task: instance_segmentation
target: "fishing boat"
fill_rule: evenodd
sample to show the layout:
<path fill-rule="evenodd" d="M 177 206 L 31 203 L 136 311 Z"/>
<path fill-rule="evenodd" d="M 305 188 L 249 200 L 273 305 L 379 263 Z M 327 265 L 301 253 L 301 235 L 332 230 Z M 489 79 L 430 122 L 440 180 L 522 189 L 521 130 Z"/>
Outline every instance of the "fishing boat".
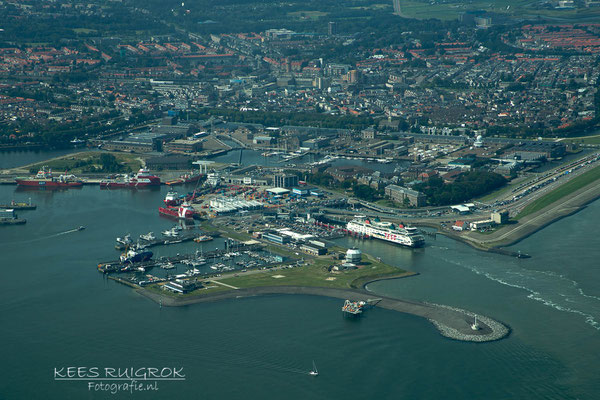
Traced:
<path fill-rule="evenodd" d="M 313 359 L 313 368 L 309 373 L 309 375 L 314 376 L 318 376 L 319 374 L 315 363 Z"/>

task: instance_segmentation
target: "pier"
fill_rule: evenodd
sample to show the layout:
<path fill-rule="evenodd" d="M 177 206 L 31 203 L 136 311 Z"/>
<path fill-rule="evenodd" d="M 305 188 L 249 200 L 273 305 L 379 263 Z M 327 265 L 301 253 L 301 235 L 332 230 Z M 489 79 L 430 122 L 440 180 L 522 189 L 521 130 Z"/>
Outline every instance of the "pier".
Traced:
<path fill-rule="evenodd" d="M 193 234 L 165 239 L 162 238 L 149 241 L 143 240 L 139 241 L 139 245 L 137 244 L 131 244 L 141 249 L 153 247 L 161 245 L 168 245 L 191 241 L 198 237 L 201 233 L 199 234 Z M 121 243 L 117 243 L 114 247 L 118 250 L 125 250 L 128 246 Z M 210 236 L 214 238 L 220 236 L 220 233 L 216 232 L 212 232 Z"/>

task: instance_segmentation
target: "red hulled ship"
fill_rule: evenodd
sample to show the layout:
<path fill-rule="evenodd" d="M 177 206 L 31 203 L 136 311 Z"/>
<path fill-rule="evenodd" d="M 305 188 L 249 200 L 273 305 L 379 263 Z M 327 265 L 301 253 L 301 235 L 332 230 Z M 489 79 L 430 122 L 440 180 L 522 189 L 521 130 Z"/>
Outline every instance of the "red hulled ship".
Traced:
<path fill-rule="evenodd" d="M 177 207 L 159 207 L 159 214 L 180 219 L 193 219 L 196 212 L 192 206 L 188 202 L 184 202 Z"/>
<path fill-rule="evenodd" d="M 150 173 L 147 169 L 141 168 L 136 175 L 132 176 L 126 175 L 121 176 L 116 178 L 104 180 L 100 182 L 100 188 L 131 188 L 155 186 L 160 186 L 161 181 L 159 177 L 150 174 Z"/>
<path fill-rule="evenodd" d="M 17 185 L 29 187 L 50 188 L 58 188 L 81 187 L 84 183 L 73 175 L 66 175 L 68 174 L 61 175 L 57 178 L 53 177 L 52 170 L 45 166 L 40 170 L 39 170 L 35 177 L 27 178 L 15 178 Z"/>

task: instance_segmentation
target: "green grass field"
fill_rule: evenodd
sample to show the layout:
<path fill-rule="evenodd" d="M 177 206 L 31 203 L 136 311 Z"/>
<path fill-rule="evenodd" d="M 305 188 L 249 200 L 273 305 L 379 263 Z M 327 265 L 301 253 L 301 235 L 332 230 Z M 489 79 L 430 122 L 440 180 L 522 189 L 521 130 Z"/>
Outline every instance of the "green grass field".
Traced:
<path fill-rule="evenodd" d="M 29 168 L 32 170 L 41 168 L 43 166 L 49 166 L 53 171 L 60 172 L 67 170 L 73 174 L 81 173 L 92 165 L 100 168 L 100 152 L 81 152 L 62 157 L 52 160 L 34 164 Z M 136 171 L 140 168 L 141 163 L 138 159 L 139 156 L 125 153 L 112 153 L 118 162 L 124 164 L 129 167 L 132 171 Z M 82 163 L 86 163 L 85 165 L 77 166 Z"/>
<path fill-rule="evenodd" d="M 563 142 L 567 143 L 576 144 L 584 144 L 582 145 L 588 144 L 599 145 L 600 143 L 600 135 L 593 135 L 595 136 L 581 137 L 564 139 Z"/>
<path fill-rule="evenodd" d="M 288 16 L 293 18 L 296 19 L 305 19 L 316 20 L 320 18 L 321 17 L 328 15 L 328 13 L 327 12 L 315 11 L 296 11 L 294 12 L 290 12 L 289 11 Z"/>
<path fill-rule="evenodd" d="M 476 0 L 466 3 L 458 0 L 441 3 L 431 1 L 403 0 L 401 4 L 402 15 L 406 17 L 421 19 L 436 18 L 442 20 L 455 20 L 463 13 L 470 10 L 484 10 L 519 17 L 526 16 L 532 18 L 537 16 L 550 17 L 567 22 L 576 22 L 580 20 L 600 20 L 600 9 L 592 8 L 564 9 L 563 10 L 542 8 L 537 6 L 538 3 L 525 0 L 504 0 L 490 1 Z"/>
<path fill-rule="evenodd" d="M 591 170 L 586 172 L 536 200 L 525 207 L 519 215 L 517 215 L 517 219 L 519 219 L 536 212 L 544 208 L 570 194 L 600 179 L 600 165 Z"/>
<path fill-rule="evenodd" d="M 313 264 L 299 267 L 270 270 L 254 274 L 222 279 L 221 282 L 237 287 L 242 288 L 266 286 L 310 286 L 340 288 L 355 288 L 360 287 L 362 283 L 374 278 L 379 277 L 403 274 L 407 271 L 382 263 L 371 257 L 363 255 L 365 260 L 359 269 L 337 272 L 329 272 L 327 267 L 334 264 L 334 261 L 330 259 L 317 259 Z"/>
<path fill-rule="evenodd" d="M 94 32 L 94 33 L 98 31 L 94 29 L 82 28 L 73 28 L 72 30 L 76 33 L 82 33 L 86 34 Z"/>

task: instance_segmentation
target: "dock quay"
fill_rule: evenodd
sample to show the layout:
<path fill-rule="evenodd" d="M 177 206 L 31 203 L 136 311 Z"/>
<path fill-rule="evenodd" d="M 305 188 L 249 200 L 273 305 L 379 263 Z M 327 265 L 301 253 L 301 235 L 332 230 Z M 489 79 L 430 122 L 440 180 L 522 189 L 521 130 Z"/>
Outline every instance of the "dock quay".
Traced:
<path fill-rule="evenodd" d="M 28 203 L 16 202 L 14 200 L 10 202 L 12 203 L 6 204 L 0 204 L 0 208 L 8 209 L 21 210 L 34 210 L 38 207 L 36 205 L 31 203 L 30 199 Z"/>
<path fill-rule="evenodd" d="M 191 241 L 196 238 L 200 234 L 192 234 L 188 235 L 166 239 L 157 239 L 150 241 L 140 240 L 138 248 L 148 248 L 157 246 L 162 245 L 168 245 Z M 120 250 L 125 250 L 127 246 L 121 243 L 117 243 L 115 246 L 115 249 Z M 217 231 L 209 236 L 214 237 L 220 235 Z"/>
<path fill-rule="evenodd" d="M 344 304 L 342 307 L 342 312 L 347 316 L 360 316 L 365 309 L 376 306 L 382 299 L 377 299 L 369 299 L 358 301 L 345 300 Z"/>
<path fill-rule="evenodd" d="M 0 218 L 0 225 L 19 225 L 27 223 L 25 219 L 13 218 Z"/>

